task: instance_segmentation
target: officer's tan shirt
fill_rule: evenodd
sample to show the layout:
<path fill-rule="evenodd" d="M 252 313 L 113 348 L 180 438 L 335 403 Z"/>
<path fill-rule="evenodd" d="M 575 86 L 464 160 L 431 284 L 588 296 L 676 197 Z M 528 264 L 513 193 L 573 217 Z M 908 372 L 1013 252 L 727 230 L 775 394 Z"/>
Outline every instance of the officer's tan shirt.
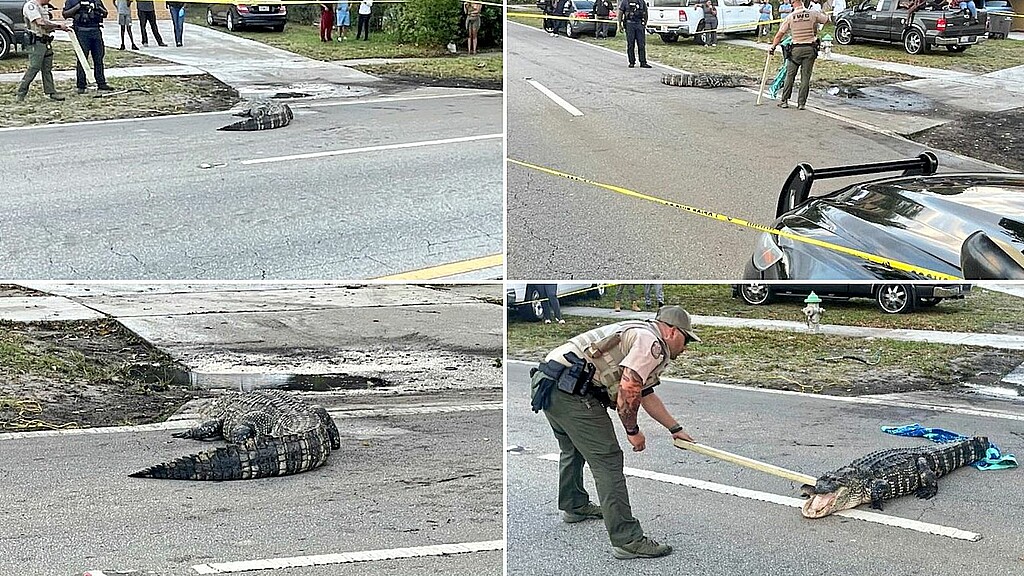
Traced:
<path fill-rule="evenodd" d="M 47 37 L 51 36 L 51 32 L 46 30 L 41 26 L 41 22 L 47 17 L 48 13 L 34 0 L 28 0 L 23 7 L 23 16 L 30 32 L 41 37 Z"/>
<path fill-rule="evenodd" d="M 617 346 L 620 356 L 625 357 L 619 363 L 619 367 L 628 367 L 636 371 L 643 380 L 642 390 L 661 383 L 659 376 L 664 368 L 663 364 L 666 352 L 655 335 L 648 330 L 641 328 L 628 328 L 620 333 L 620 340 Z M 567 353 L 572 352 L 585 359 L 586 355 L 574 342 L 570 341 L 554 349 L 546 356 L 545 361 L 553 360 L 568 367 L 569 363 L 564 357 Z M 609 397 L 614 401 L 618 393 L 618 383 L 608 386 Z M 595 383 L 599 385 L 603 384 L 595 376 Z"/>
<path fill-rule="evenodd" d="M 824 24 L 828 22 L 828 16 L 820 11 L 814 11 L 804 8 L 795 11 L 783 21 L 780 31 L 784 36 L 787 31 L 792 33 L 792 44 L 809 44 L 813 43 L 817 36 L 817 24 Z"/>

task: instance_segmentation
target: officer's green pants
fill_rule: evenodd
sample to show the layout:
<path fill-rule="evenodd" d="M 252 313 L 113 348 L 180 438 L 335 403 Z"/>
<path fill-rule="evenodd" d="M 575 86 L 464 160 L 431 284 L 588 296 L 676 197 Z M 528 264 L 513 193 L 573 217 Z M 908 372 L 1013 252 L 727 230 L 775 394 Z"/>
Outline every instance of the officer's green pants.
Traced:
<path fill-rule="evenodd" d="M 781 97 L 781 101 L 785 102 L 790 99 L 795 81 L 798 68 L 800 70 L 801 82 L 798 98 L 798 105 L 802 106 L 806 104 L 814 62 L 817 55 L 813 45 L 792 45 L 791 58 L 787 61 L 786 78 Z"/>
<path fill-rule="evenodd" d="M 594 399 L 569 395 L 556 389 L 551 392 L 550 405 L 544 411 L 560 447 L 558 509 L 569 512 L 587 504 L 591 500 L 583 485 L 583 465 L 589 463 L 595 482 L 606 528 L 613 546 L 621 546 L 639 539 L 644 535 L 641 525 L 632 515 L 623 467 L 623 457 L 608 410 Z M 534 377 L 532 389 L 536 390 L 537 384 L 544 375 L 538 371 Z"/>
<path fill-rule="evenodd" d="M 28 48 L 29 64 L 17 91 L 17 95 L 23 97 L 27 94 L 31 83 L 39 72 L 42 72 L 44 94 L 51 95 L 56 93 L 52 72 L 52 64 L 54 54 L 49 44 L 41 42 L 36 42 Z"/>

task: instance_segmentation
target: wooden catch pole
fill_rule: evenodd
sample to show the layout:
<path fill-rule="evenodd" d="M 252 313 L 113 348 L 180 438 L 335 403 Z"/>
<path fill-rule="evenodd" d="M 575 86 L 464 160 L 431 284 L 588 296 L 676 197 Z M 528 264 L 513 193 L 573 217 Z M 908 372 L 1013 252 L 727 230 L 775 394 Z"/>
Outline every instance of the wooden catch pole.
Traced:
<path fill-rule="evenodd" d="M 79 63 L 82 67 L 86 74 L 86 78 L 91 81 L 94 86 L 96 83 L 95 75 L 93 69 L 88 62 L 85 54 L 75 32 L 74 27 L 72 27 L 67 33 L 77 57 Z"/>
<path fill-rule="evenodd" d="M 762 472 L 805 484 L 814 485 L 818 479 L 814 477 L 755 460 L 703 445 L 682 440 L 676 439 L 674 443 L 676 447 L 688 450 L 753 469 Z"/>
<path fill-rule="evenodd" d="M 762 96 L 765 88 L 767 76 L 768 69 L 770 61 L 772 55 L 770 51 L 766 51 L 766 58 L 757 99 L 756 101 L 756 105 L 761 105 L 762 100 Z"/>

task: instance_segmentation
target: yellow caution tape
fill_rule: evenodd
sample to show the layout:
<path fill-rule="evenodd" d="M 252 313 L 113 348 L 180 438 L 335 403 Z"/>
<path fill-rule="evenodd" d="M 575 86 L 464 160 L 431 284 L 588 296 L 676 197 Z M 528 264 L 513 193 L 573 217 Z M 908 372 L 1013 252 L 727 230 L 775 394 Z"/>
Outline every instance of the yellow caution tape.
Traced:
<path fill-rule="evenodd" d="M 678 209 L 708 218 L 747 228 L 753 229 L 852 256 L 878 264 L 890 269 L 916 274 L 933 280 L 962 280 L 962 278 L 876 255 L 859 250 L 781 230 L 711 211 L 652 196 L 618 186 L 603 183 L 523 161 L 507 158 L 507 162 L 520 166 L 551 175 L 590 185 L 631 197 Z"/>
<path fill-rule="evenodd" d="M 564 294 L 556 295 L 559 298 L 563 298 L 601 289 L 616 286 L 618 284 L 611 283 L 607 283 L 576 290 L 565 293 Z M 539 299 L 528 300 L 514 303 L 518 306 L 541 302 L 549 300 L 549 298 L 537 298 Z"/>
<path fill-rule="evenodd" d="M 572 15 L 568 16 L 559 16 L 542 14 L 538 14 L 534 12 L 516 11 L 509 10 L 506 15 L 510 16 L 536 19 L 559 20 L 567 20 L 575 22 L 602 22 L 615 24 L 619 24 L 618 20 L 591 18 L 578 18 Z M 776 19 L 767 21 L 754 21 L 736 24 L 726 27 L 719 27 L 714 30 L 717 33 L 729 32 L 736 30 L 747 30 L 753 27 L 778 23 L 786 19 Z M 692 33 L 692 35 L 703 35 L 711 32 L 711 30 L 705 30 Z"/>

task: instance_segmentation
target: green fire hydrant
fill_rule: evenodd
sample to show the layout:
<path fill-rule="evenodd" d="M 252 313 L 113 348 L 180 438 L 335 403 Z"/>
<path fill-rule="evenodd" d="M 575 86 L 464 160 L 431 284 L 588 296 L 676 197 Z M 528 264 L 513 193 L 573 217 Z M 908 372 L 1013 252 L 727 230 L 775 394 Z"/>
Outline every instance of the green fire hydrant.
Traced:
<path fill-rule="evenodd" d="M 805 316 L 807 325 L 810 330 L 815 333 L 820 333 L 820 320 L 824 310 L 819 304 L 823 301 L 812 291 L 804 301 L 806 305 L 802 310 Z"/>

